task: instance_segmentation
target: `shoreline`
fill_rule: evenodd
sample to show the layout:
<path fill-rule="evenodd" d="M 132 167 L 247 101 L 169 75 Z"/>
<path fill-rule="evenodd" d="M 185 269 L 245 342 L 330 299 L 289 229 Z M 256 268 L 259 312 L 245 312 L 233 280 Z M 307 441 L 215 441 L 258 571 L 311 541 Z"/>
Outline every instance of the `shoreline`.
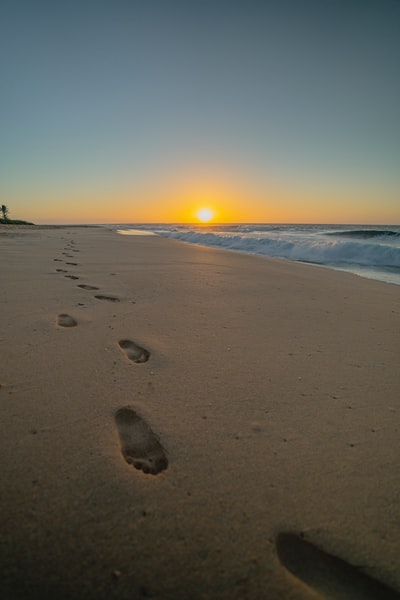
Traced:
<path fill-rule="evenodd" d="M 301 573 L 300 563 L 307 550 L 301 539 L 351 565 L 366 565 L 361 572 L 400 591 L 400 552 L 397 514 L 399 389 L 398 356 L 399 295 L 396 286 L 313 265 L 193 245 L 156 236 L 122 236 L 107 227 L 50 226 L 16 236 L 0 236 L 5 286 L 0 295 L 4 325 L 2 344 L 3 368 L 0 403 L 5 432 L 2 440 L 1 561 L 4 595 L 8 598 L 125 598 L 153 596 L 164 599 L 305 598 L 304 585 L 316 589 Z M 125 460 L 138 461 L 132 438 L 145 439 L 139 471 Z M 295 553 L 294 567 L 286 555 Z"/>
<path fill-rule="evenodd" d="M 336 225 L 273 225 L 269 224 L 253 225 L 249 224 L 233 225 L 205 225 L 201 226 L 191 225 L 177 225 L 172 226 L 166 225 L 146 226 L 138 231 L 151 231 L 168 238 L 213 248 L 221 248 L 226 250 L 314 265 L 356 274 L 364 278 L 400 285 L 400 249 L 399 245 L 400 233 L 400 226 Z M 137 232 L 132 226 L 128 229 L 121 228 L 117 231 L 127 234 L 131 231 Z"/>
<path fill-rule="evenodd" d="M 376 265 L 366 265 L 354 263 L 347 266 L 334 263 L 327 263 L 297 258 L 291 258 L 283 256 L 265 254 L 261 252 L 236 248 L 227 248 L 222 246 L 204 244 L 194 241 L 186 240 L 162 235 L 160 236 L 193 245 L 199 245 L 208 248 L 262 257 L 269 259 L 286 261 L 297 264 L 304 264 L 352 274 L 367 279 L 400 286 L 399 274 L 394 274 L 390 268 L 380 268 Z M 160 235 L 157 231 L 145 229 L 135 229 L 134 224 L 130 224 L 128 229 L 122 229 L 128 224 L 77 224 L 67 225 L 63 224 L 43 225 L 27 224 L 21 225 L 17 224 L 0 226 L 0 233 L 7 233 L 7 228 L 21 230 L 34 228 L 38 229 L 87 228 L 97 228 L 110 230 L 122 235 Z M 399 225 L 362 225 L 350 224 L 345 227 L 360 227 L 367 231 L 370 227 L 377 228 L 381 227 L 390 228 L 399 228 Z M 340 224 L 330 224 L 329 227 L 343 227 L 346 225 Z M 150 224 L 137 224 L 136 227 L 140 227 L 144 225 L 149 228 Z M 188 224 L 192 227 L 196 227 L 196 224 Z M 244 223 L 238 225 L 253 225 Z M 153 224 L 158 227 L 161 224 Z M 328 225 L 320 225 L 325 228 Z M 225 223 L 220 226 L 226 227 Z M 176 226 L 183 226 L 181 223 Z M 375 228 L 372 233 L 376 233 Z"/>

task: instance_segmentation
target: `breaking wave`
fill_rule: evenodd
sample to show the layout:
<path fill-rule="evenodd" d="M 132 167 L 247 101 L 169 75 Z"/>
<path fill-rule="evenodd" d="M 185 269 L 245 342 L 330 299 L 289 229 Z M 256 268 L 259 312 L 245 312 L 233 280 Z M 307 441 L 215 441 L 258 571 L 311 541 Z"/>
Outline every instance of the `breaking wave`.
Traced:
<path fill-rule="evenodd" d="M 400 267 L 400 249 L 392 246 L 337 240 L 326 238 L 294 237 L 294 239 L 279 237 L 246 237 L 239 235 L 218 234 L 210 232 L 204 233 L 192 231 L 164 231 L 159 234 L 178 240 L 190 243 L 263 255 L 271 257 L 283 258 L 291 260 L 327 265 L 349 265 L 353 264 L 369 266 L 392 267 Z"/>

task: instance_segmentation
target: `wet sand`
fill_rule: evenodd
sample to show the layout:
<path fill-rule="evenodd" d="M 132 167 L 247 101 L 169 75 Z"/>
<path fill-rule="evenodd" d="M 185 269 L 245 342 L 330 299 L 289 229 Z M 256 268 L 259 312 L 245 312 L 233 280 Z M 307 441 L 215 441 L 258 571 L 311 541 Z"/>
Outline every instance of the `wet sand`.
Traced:
<path fill-rule="evenodd" d="M 399 448 L 400 380 L 399 359 L 400 287 L 313 266 L 193 246 L 155 236 L 121 236 L 111 230 L 92 228 L 5 228 L 0 228 L 2 265 L 1 308 L 1 389 L 0 595 L 7 600 L 22 599 L 217 599 L 398 598 L 400 589 Z"/>

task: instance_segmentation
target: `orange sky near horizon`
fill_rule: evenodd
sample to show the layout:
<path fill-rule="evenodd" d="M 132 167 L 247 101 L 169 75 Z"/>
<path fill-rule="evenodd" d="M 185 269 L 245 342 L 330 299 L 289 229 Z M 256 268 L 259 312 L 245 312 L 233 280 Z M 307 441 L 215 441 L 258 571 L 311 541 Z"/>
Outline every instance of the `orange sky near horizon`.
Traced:
<path fill-rule="evenodd" d="M 268 185 L 252 185 L 227 177 L 204 177 L 197 178 L 184 178 L 166 181 L 156 186 L 143 186 L 135 190 L 111 189 L 70 189 L 63 193 L 48 189 L 39 194 L 25 190 L 23 199 L 12 193 L 6 203 L 10 211 L 10 217 L 39 223 L 105 223 L 191 223 L 200 222 L 197 213 L 201 208 L 209 208 L 213 213 L 213 222 L 237 223 L 243 222 L 254 223 L 341 223 L 400 224 L 400 207 L 395 190 L 388 190 L 385 194 L 376 189 L 363 190 L 338 186 L 329 191 L 309 185 L 299 185 L 295 188 L 275 182 Z"/>

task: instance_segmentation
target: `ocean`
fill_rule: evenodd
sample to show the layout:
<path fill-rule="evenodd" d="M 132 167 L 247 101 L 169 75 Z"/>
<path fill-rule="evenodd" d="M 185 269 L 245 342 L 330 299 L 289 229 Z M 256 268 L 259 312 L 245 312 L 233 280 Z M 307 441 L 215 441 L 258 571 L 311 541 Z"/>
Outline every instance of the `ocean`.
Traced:
<path fill-rule="evenodd" d="M 121 233 L 151 233 L 189 243 L 271 257 L 320 265 L 329 268 L 353 272 L 360 276 L 400 285 L 400 226 L 368 225 L 331 225 L 249 224 L 210 224 L 206 225 L 168 224 L 125 224 L 116 226 Z"/>

